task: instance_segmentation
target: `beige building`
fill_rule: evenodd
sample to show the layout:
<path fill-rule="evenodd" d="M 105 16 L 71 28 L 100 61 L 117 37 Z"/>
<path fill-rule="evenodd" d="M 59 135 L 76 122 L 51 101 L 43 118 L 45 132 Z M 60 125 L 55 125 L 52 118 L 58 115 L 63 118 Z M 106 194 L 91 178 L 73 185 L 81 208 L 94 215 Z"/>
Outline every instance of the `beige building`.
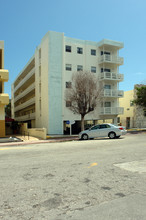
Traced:
<path fill-rule="evenodd" d="M 124 114 L 120 115 L 119 116 L 118 120 L 120 121 L 117 121 L 127 128 L 133 128 L 134 126 L 134 107 L 132 102 L 134 98 L 134 90 L 132 90 L 124 92 L 124 97 L 119 100 L 120 104 L 120 105 L 124 107 Z"/>
<path fill-rule="evenodd" d="M 5 94 L 4 91 L 4 83 L 8 81 L 9 77 L 9 73 L 7 69 L 6 71 L 4 68 L 4 41 L 0 41 L 0 137 L 5 137 L 5 104 L 6 106 L 9 102 L 9 98 L 8 94 Z"/>
<path fill-rule="evenodd" d="M 119 114 L 118 121 L 120 123 L 127 128 L 146 128 L 146 116 L 145 112 L 144 112 L 142 107 L 134 105 L 132 101 L 136 98 L 136 89 L 134 88 L 139 87 L 143 85 L 135 85 L 133 90 L 128 91 L 124 92 L 124 97 L 120 99 L 120 106 L 123 106 L 124 108 L 124 114 L 120 115 Z"/>
<path fill-rule="evenodd" d="M 94 121 L 110 119 L 115 123 L 117 123 L 117 115 L 123 113 L 123 109 L 119 104 L 119 98 L 123 97 L 124 93 L 123 91 L 119 90 L 119 82 L 123 81 L 124 75 L 119 72 L 120 65 L 123 65 L 123 58 L 119 56 L 119 50 L 123 48 L 123 44 L 124 43 L 105 39 L 99 42 L 95 42 L 75 39 L 64 36 L 64 33 L 61 33 L 49 31 L 43 38 L 40 44 L 36 49 L 34 54 L 26 65 L 19 74 L 12 85 L 12 116 L 15 120 L 28 123 L 28 127 L 35 128 L 46 128 L 48 134 L 63 134 L 66 130 L 68 125 L 68 121 L 75 121 L 73 128 L 77 133 L 80 128 L 80 115 L 74 114 L 68 109 L 68 104 L 65 100 L 65 90 L 70 88 L 71 85 L 72 73 L 83 70 L 90 71 L 98 77 L 104 88 L 103 95 L 103 100 L 94 113 L 86 115 L 85 120 L 87 124 L 90 120 Z"/>

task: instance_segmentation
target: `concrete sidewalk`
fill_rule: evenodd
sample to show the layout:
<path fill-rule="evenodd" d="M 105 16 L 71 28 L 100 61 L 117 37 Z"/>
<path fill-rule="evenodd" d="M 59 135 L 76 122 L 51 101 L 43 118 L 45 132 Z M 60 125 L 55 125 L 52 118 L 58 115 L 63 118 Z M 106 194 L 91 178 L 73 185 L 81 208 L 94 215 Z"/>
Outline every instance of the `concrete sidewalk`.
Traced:
<path fill-rule="evenodd" d="M 48 143 L 61 142 L 69 141 L 78 140 L 78 136 L 76 135 L 69 136 L 65 135 L 59 135 L 47 136 L 48 139 L 44 140 L 34 137 L 30 136 L 29 137 L 27 136 L 15 135 L 17 136 L 13 137 L 19 139 L 19 141 L 12 141 L 12 142 L 8 140 L 5 138 L 5 142 L 3 141 L 4 140 L 0 141 L 0 147 L 14 146 L 18 146 L 34 144 Z M 2 140 L 3 139 L 4 139 L 3 137 Z"/>

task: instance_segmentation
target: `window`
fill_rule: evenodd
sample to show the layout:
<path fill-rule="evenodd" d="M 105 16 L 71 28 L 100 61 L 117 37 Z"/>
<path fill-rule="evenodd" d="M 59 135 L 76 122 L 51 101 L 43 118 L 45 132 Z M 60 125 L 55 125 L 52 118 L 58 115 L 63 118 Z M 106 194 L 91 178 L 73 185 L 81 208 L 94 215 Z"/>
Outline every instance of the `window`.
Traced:
<path fill-rule="evenodd" d="M 120 121 L 120 117 L 117 117 L 117 122 L 119 125 Z"/>
<path fill-rule="evenodd" d="M 71 52 L 71 46 L 67 45 L 66 44 L 65 51 L 67 52 Z"/>
<path fill-rule="evenodd" d="M 133 106 L 134 104 L 132 100 L 130 100 L 130 106 Z"/>
<path fill-rule="evenodd" d="M 111 102 L 105 102 L 104 105 L 104 107 L 111 107 Z"/>
<path fill-rule="evenodd" d="M 77 53 L 79 54 L 83 54 L 83 48 L 77 47 Z"/>
<path fill-rule="evenodd" d="M 81 65 L 77 65 L 77 71 L 83 71 L 83 66 Z"/>
<path fill-rule="evenodd" d="M 71 101 L 66 101 L 66 107 L 71 107 Z"/>
<path fill-rule="evenodd" d="M 101 51 L 101 55 L 106 54 L 106 55 L 110 55 L 110 52 L 105 51 Z"/>
<path fill-rule="evenodd" d="M 39 59 L 41 59 L 41 47 L 39 50 Z"/>
<path fill-rule="evenodd" d="M 71 71 L 72 69 L 72 65 L 70 64 L 66 64 L 66 69 L 67 71 Z"/>
<path fill-rule="evenodd" d="M 90 129 L 93 130 L 99 129 L 99 125 L 97 125 L 93 127 Z"/>
<path fill-rule="evenodd" d="M 41 66 L 39 66 L 39 77 L 41 77 Z"/>
<path fill-rule="evenodd" d="M 39 93 L 41 93 L 41 83 L 39 83 Z"/>
<path fill-rule="evenodd" d="M 97 56 L 96 55 L 96 50 L 92 49 L 91 50 L 91 55 Z"/>
<path fill-rule="evenodd" d="M 0 93 L 4 92 L 3 91 L 2 86 L 2 81 L 0 81 Z"/>
<path fill-rule="evenodd" d="M 111 89 L 111 85 L 106 85 L 105 84 L 104 89 Z"/>
<path fill-rule="evenodd" d="M 72 83 L 70 82 L 66 82 L 66 88 L 71 88 L 72 87 Z"/>
<path fill-rule="evenodd" d="M 96 73 L 96 67 L 92 66 L 91 67 L 91 71 L 92 73 Z"/>
<path fill-rule="evenodd" d="M 106 68 L 102 69 L 104 68 L 101 68 L 101 72 L 111 72 L 111 70 Z"/>
<path fill-rule="evenodd" d="M 100 129 L 103 129 L 108 128 L 107 124 L 102 124 L 101 126 L 100 124 Z"/>

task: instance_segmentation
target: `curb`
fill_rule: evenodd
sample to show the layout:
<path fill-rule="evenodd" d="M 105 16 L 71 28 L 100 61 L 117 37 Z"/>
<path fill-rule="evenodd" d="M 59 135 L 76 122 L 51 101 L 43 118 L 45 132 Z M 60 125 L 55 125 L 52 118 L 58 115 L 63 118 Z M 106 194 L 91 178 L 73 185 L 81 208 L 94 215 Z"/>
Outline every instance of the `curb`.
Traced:
<path fill-rule="evenodd" d="M 11 147 L 16 146 L 16 147 L 19 146 L 30 145 L 34 144 L 38 144 L 51 143 L 63 142 L 74 141 L 78 140 L 78 138 L 69 138 L 63 139 L 65 138 L 60 139 L 59 138 L 55 139 L 45 140 L 34 141 L 28 142 L 30 141 L 26 142 L 17 142 L 9 143 L 11 142 L 6 143 L 2 143 L 2 145 L 0 142 L 0 147 L 6 147 L 10 146 L 8 147 L 13 146 Z"/>

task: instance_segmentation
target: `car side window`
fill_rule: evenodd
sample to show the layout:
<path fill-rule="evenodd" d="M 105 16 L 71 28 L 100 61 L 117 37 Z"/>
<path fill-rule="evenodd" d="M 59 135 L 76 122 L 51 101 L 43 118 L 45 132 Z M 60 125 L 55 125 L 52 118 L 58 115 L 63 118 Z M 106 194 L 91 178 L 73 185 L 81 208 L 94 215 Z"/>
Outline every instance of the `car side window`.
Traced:
<path fill-rule="evenodd" d="M 107 127 L 107 125 L 100 125 L 100 129 L 108 128 Z"/>
<path fill-rule="evenodd" d="M 93 130 L 99 129 L 99 125 L 97 125 L 93 127 L 90 129 Z"/>

